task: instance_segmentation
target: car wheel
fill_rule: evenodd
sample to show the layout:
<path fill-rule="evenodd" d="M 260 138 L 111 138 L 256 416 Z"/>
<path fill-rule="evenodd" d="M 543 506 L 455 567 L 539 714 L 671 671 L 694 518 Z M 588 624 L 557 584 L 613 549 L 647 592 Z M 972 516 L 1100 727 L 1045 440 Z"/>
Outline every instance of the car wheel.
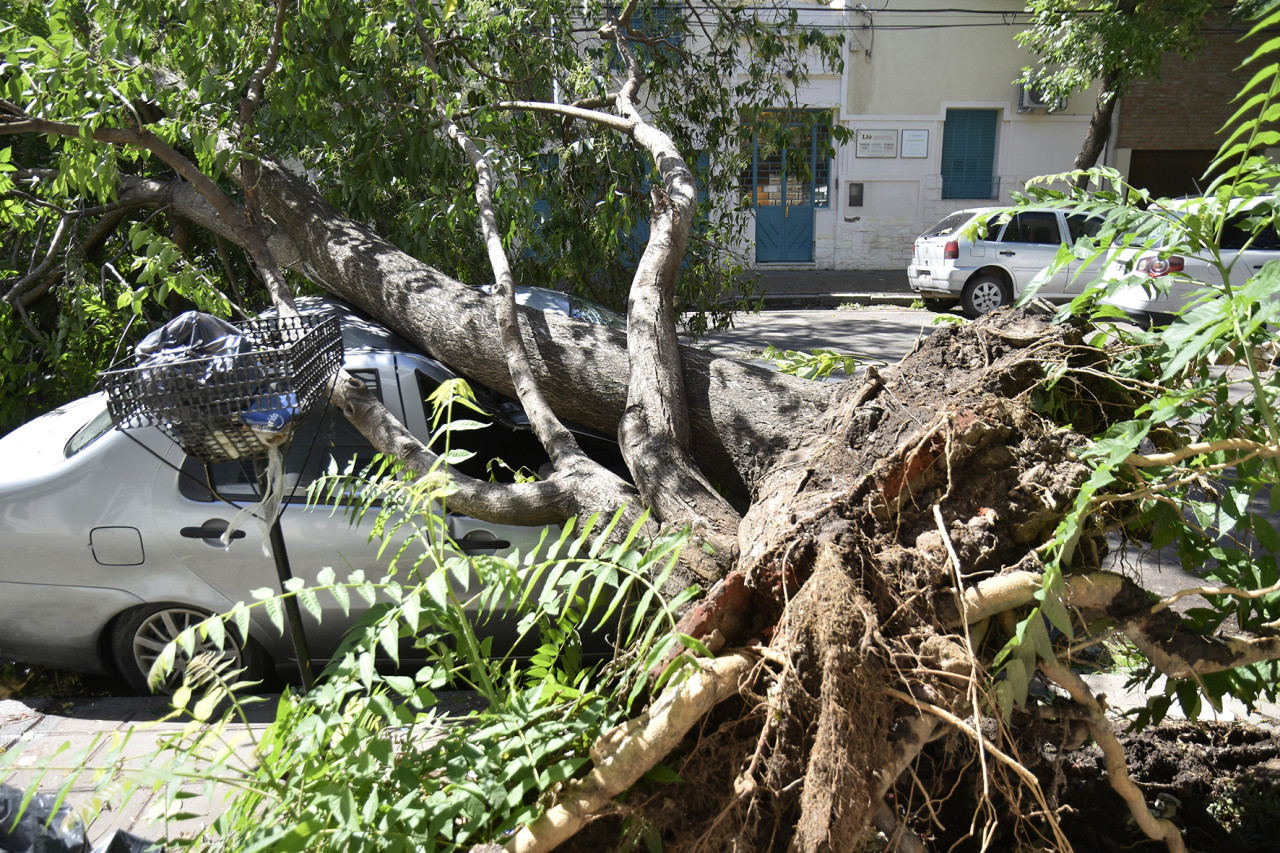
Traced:
<path fill-rule="evenodd" d="M 166 645 L 186 629 L 207 619 L 210 613 L 178 604 L 156 604 L 139 608 L 125 615 L 118 623 L 112 633 L 112 652 L 118 670 L 126 682 L 141 695 L 152 692 L 148 679 L 152 666 Z M 266 652 L 252 640 L 242 643 L 229 634 L 224 648 L 220 650 L 211 642 L 197 634 L 194 650 L 196 654 L 207 652 L 219 655 L 228 663 L 227 670 L 242 670 L 239 680 L 257 680 L 263 678 L 269 669 Z M 171 693 L 181 685 L 189 659 L 180 650 L 173 670 L 155 692 Z"/>
<path fill-rule="evenodd" d="M 961 299 L 962 307 L 967 314 L 977 317 L 1009 304 L 1012 300 L 1005 283 L 995 276 L 985 275 L 975 277 L 966 284 Z"/>

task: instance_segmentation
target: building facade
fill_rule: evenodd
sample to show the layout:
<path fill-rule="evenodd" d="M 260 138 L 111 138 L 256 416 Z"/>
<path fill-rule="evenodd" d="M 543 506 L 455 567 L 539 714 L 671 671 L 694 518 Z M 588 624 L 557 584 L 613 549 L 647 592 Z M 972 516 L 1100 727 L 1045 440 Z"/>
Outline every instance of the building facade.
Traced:
<path fill-rule="evenodd" d="M 906 269 L 915 237 L 948 213 L 962 208 L 1005 204 L 1033 177 L 1069 171 L 1082 144 L 1096 98 L 1096 91 L 1080 92 L 1065 103 L 1050 104 L 1012 82 L 1037 60 L 1014 41 L 1029 19 L 1018 0 L 967 0 L 963 8 L 943 8 L 924 0 L 884 0 L 874 5 L 837 0 L 828 5 L 802 6 L 806 22 L 813 26 L 845 33 L 845 65 L 841 74 L 812 73 L 798 93 L 819 126 L 826 119 L 853 132 L 853 141 L 836 147 L 835 157 L 820 156 L 821 140 L 801 138 L 784 151 L 758 151 L 745 181 L 755 218 L 747 236 L 755 241 L 749 257 L 760 267 L 834 269 Z M 1141 81 L 1118 106 L 1112 138 L 1100 162 L 1118 168 L 1162 196 L 1192 193 L 1216 149 L 1215 134 L 1232 110 L 1230 102 L 1243 79 L 1236 69 L 1246 50 L 1237 43 L 1242 29 L 1219 23 L 1207 28 L 1205 49 L 1191 62 L 1169 59 L 1161 81 Z"/>

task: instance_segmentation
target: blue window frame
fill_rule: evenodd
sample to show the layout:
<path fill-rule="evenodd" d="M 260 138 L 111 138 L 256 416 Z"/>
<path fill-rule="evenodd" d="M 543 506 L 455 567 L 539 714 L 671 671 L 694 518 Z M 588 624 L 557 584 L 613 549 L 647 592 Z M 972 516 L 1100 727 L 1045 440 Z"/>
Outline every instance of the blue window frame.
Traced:
<path fill-rule="evenodd" d="M 999 179 L 995 172 L 996 135 L 999 122 L 999 111 L 979 109 L 948 109 L 946 113 L 941 157 L 942 199 L 994 199 L 999 197 Z"/>

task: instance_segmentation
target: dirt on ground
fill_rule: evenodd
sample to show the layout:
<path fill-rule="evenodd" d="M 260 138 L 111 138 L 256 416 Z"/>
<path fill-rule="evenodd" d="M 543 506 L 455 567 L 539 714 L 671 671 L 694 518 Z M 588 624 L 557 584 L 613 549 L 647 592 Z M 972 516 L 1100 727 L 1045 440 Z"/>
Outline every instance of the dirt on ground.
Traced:
<path fill-rule="evenodd" d="M 1170 721 L 1144 731 L 1121 736 L 1133 779 L 1146 792 L 1148 804 L 1182 828 L 1188 850 L 1209 853 L 1266 853 L 1280 850 L 1280 734 L 1275 727 L 1239 723 Z M 1060 820 L 1077 851 L 1163 851 L 1164 844 L 1146 839 L 1136 827 L 1106 779 L 1100 750 L 1094 745 L 1060 756 L 1061 788 L 1058 801 L 1068 804 Z"/>

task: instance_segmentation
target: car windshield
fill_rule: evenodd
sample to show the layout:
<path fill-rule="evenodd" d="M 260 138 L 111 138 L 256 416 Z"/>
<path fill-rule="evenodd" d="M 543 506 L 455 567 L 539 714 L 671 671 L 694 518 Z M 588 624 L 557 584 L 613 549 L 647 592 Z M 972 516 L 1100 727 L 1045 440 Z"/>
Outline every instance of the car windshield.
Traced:
<path fill-rule="evenodd" d="M 574 296 L 570 296 L 571 316 L 575 319 L 607 326 L 616 329 L 625 331 L 627 327 L 627 321 L 625 317 L 617 312 L 597 303 Z"/>
<path fill-rule="evenodd" d="M 113 427 L 113 421 L 104 403 L 103 408 L 70 438 L 64 448 L 64 457 L 69 458 L 90 445 Z"/>

